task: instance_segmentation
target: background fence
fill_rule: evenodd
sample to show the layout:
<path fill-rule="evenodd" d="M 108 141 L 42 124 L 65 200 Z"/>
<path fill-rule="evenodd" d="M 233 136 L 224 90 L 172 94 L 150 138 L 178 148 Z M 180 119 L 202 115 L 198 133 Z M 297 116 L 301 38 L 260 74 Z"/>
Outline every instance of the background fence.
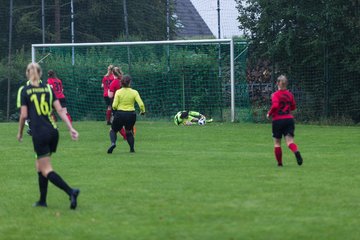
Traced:
<path fill-rule="evenodd" d="M 270 97 L 275 88 L 275 79 L 280 74 L 287 74 L 290 81 L 290 89 L 294 94 L 298 104 L 297 119 L 302 122 L 355 123 L 360 122 L 360 72 L 344 60 L 344 56 L 340 52 L 346 53 L 352 49 L 344 45 L 347 41 L 334 34 L 338 39 L 332 38 L 332 28 L 327 28 L 323 43 L 309 46 L 305 44 L 300 48 L 290 51 L 285 43 L 279 54 L 266 52 L 263 56 L 259 55 L 259 43 L 251 42 L 247 49 L 240 45 L 235 45 L 235 91 L 236 121 L 264 122 L 267 109 L 270 105 Z M 10 1 L 1 0 L 0 17 L 0 121 L 16 120 L 18 112 L 15 106 L 16 93 L 19 86 L 25 82 L 25 67 L 31 60 L 31 43 L 43 43 L 72 42 L 71 20 L 71 1 L 66 0 L 43 1 L 43 11 L 41 1 L 13 1 L 12 19 L 10 12 Z M 176 8 L 182 1 L 141 1 L 87 1 L 73 0 L 75 42 L 95 42 L 135 40 L 158 40 L 183 38 L 178 31 L 182 27 L 176 13 Z M 191 103 L 202 102 L 203 109 L 198 110 L 217 115 L 219 120 L 228 121 L 226 112 L 230 97 L 230 86 L 228 82 L 229 70 L 226 55 L 228 51 L 224 46 L 220 65 L 216 57 L 216 49 L 204 51 L 202 56 L 190 48 L 183 52 L 182 58 L 186 60 L 187 66 L 194 75 L 186 75 L 186 80 L 199 86 L 212 86 L 215 80 L 221 82 L 221 86 L 215 95 L 209 91 L 209 99 L 216 98 L 216 103 L 199 98 L 193 98 Z M 72 81 L 84 81 L 82 73 L 92 73 L 86 77 L 97 90 L 94 96 L 101 98 L 101 92 L 98 87 L 107 65 L 113 60 L 104 57 L 95 71 L 90 60 L 82 65 L 77 63 L 76 68 L 66 68 L 67 74 L 63 73 L 63 63 L 59 62 L 51 65 L 63 80 L 65 86 Z M 163 86 L 164 91 L 171 88 L 164 80 L 169 78 L 165 68 L 143 68 L 139 62 L 133 66 L 133 71 L 129 71 L 127 52 L 123 51 L 125 60 L 118 60 L 126 72 L 134 74 L 135 79 L 150 79 L 153 74 L 162 74 L 163 80 L 154 83 Z M 164 60 L 158 57 L 167 49 L 149 49 L 145 51 L 132 49 L 132 57 L 137 58 L 148 51 L 152 57 L 143 57 L 149 60 L 144 66 L 150 66 L 155 57 L 159 58 L 158 65 Z M 213 2 L 208 5 L 208 15 L 214 18 L 219 11 L 227 9 L 226 1 L 222 1 L 223 7 L 218 9 Z M 166 118 L 182 105 L 167 109 L 164 114 L 156 114 Z M 207 1 L 197 1 L 201 11 L 207 11 Z M 359 5 L 353 5 L 358 7 L 348 8 L 355 12 L 352 16 L 359 17 Z M 209 110 L 212 104 L 223 106 L 223 110 Z M 185 74 L 173 71 L 171 78 L 180 78 Z M 317 22 L 324 28 L 331 24 L 331 18 L 326 22 Z M 187 103 L 187 107 L 202 108 L 200 104 L 196 105 Z M 100 119 L 99 113 L 85 119 Z M 216 37 L 216 32 L 211 36 L 193 36 L 193 38 Z M 223 22 L 219 29 L 224 30 L 229 23 Z M 72 109 L 78 114 L 80 119 L 82 114 L 79 109 Z M 202 31 L 204 26 L 198 25 L 198 32 Z M 346 8 L 335 8 L 342 12 Z M 50 66 L 43 65 L 46 71 Z M 160 111 L 153 107 L 152 112 Z M 128 6 L 125 12 L 124 3 Z M 199 59 L 190 58 L 196 55 Z M 355 24 L 351 29 L 357 29 Z M 270 46 L 276 43 L 268 42 Z M 333 22 L 339 22 L 337 18 Z M 72 95 L 69 99 L 71 104 Z M 186 97 L 187 101 L 192 98 Z M 169 28 L 167 32 L 167 21 Z"/>

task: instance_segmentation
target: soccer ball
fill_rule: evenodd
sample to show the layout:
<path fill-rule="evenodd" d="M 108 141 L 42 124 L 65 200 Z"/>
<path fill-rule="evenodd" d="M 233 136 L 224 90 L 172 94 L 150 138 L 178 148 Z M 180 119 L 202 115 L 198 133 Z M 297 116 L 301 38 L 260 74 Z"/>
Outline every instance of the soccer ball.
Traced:
<path fill-rule="evenodd" d="M 206 124 L 206 122 L 205 118 L 202 118 L 198 120 L 198 124 L 201 125 L 201 126 Z"/>

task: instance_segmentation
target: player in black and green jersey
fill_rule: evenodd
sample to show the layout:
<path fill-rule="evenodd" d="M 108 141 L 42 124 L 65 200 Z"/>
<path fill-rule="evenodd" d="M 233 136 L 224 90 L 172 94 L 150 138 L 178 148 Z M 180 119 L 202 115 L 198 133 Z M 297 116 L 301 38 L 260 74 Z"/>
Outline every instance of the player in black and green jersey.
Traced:
<path fill-rule="evenodd" d="M 17 100 L 17 108 L 21 109 L 21 90 L 22 90 L 24 86 L 21 86 L 18 91 Z M 31 127 L 30 125 L 31 123 L 29 119 L 26 119 L 25 124 L 27 127 L 27 131 L 26 131 L 30 136 L 32 135 L 31 131 Z M 25 85 L 26 86 L 30 85 L 31 82 L 32 81 L 28 80 Z M 42 83 L 41 79 L 39 82 Z"/>
<path fill-rule="evenodd" d="M 182 124 L 188 126 L 198 123 L 200 119 L 204 119 L 205 123 L 209 123 L 213 121 L 213 119 L 206 119 L 206 117 L 200 113 L 195 111 L 179 111 L 174 117 L 174 122 L 176 125 L 180 125 Z"/>
<path fill-rule="evenodd" d="M 40 82 L 41 73 L 41 69 L 39 65 L 35 63 L 31 63 L 27 66 L 26 75 L 31 83 L 19 89 L 19 94 L 21 109 L 17 139 L 22 142 L 24 125 L 27 118 L 31 120 L 32 137 L 34 149 L 37 157 L 36 166 L 38 173 L 38 177 L 40 193 L 40 200 L 33 205 L 36 206 L 47 207 L 46 199 L 48 184 L 48 180 L 68 194 L 70 198 L 70 208 L 74 210 L 77 206 L 77 198 L 81 190 L 71 188 L 53 169 L 50 160 L 50 155 L 56 151 L 59 138 L 59 134 L 56 126 L 51 117 L 52 107 L 54 107 L 60 117 L 66 124 L 73 140 L 77 140 L 78 136 L 78 133 L 72 126 L 64 111 L 49 85 Z"/>

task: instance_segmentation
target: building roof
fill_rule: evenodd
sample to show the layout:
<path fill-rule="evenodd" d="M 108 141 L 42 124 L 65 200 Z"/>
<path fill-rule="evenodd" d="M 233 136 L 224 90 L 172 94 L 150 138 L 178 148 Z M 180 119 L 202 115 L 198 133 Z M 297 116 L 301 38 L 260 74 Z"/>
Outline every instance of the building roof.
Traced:
<path fill-rule="evenodd" d="M 178 28 L 176 32 L 179 38 L 180 37 L 205 36 L 213 36 L 213 35 L 209 28 L 192 3 L 191 0 L 174 0 L 175 10 L 175 15 L 177 19 L 178 24 L 177 25 Z"/>

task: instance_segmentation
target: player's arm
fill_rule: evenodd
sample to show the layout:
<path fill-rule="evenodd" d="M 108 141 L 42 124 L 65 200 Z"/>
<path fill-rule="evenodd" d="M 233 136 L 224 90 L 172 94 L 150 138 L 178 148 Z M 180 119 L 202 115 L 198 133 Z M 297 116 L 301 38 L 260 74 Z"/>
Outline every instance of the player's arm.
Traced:
<path fill-rule="evenodd" d="M 292 97 L 291 101 L 292 99 L 290 107 L 291 111 L 294 111 L 296 108 L 296 103 L 293 95 Z"/>
<path fill-rule="evenodd" d="M 112 109 L 114 110 L 118 110 L 118 106 L 120 102 L 120 97 L 117 96 L 119 96 L 119 92 L 118 91 L 116 95 L 115 93 L 114 99 L 112 105 Z"/>
<path fill-rule="evenodd" d="M 102 88 L 104 88 L 105 76 L 102 80 L 101 87 Z"/>
<path fill-rule="evenodd" d="M 17 96 L 17 108 L 20 108 L 21 106 L 21 102 L 22 98 L 21 100 L 22 94 L 21 96 L 22 92 L 22 89 L 25 87 L 23 86 L 19 88 Z"/>
<path fill-rule="evenodd" d="M 198 112 L 194 111 L 189 111 L 189 115 L 192 117 L 191 122 L 196 123 L 200 120 L 198 119 L 205 118 L 205 116 Z"/>
<path fill-rule="evenodd" d="M 108 96 L 109 98 L 113 98 L 114 96 L 114 92 L 112 92 L 109 88 L 108 92 Z"/>
<path fill-rule="evenodd" d="M 21 106 L 20 110 L 19 125 L 17 137 L 18 141 L 22 141 L 24 125 L 25 125 L 25 121 L 28 117 L 28 109 L 26 105 L 22 105 L 24 106 Z"/>
<path fill-rule="evenodd" d="M 62 81 L 59 79 L 60 90 L 62 94 L 64 90 L 63 87 Z"/>
<path fill-rule="evenodd" d="M 140 109 L 140 114 L 144 114 L 145 112 L 145 106 L 138 92 L 136 92 L 135 100 L 137 103 Z"/>
<path fill-rule="evenodd" d="M 70 133 L 71 136 L 73 140 L 77 140 L 79 135 L 77 131 L 73 128 L 71 123 L 66 114 L 66 110 L 63 108 L 62 108 L 58 99 L 57 99 L 53 102 L 53 106 L 58 114 L 61 118 L 66 124 Z"/>
<path fill-rule="evenodd" d="M 205 118 L 205 116 L 199 112 L 193 111 L 189 111 L 189 115 L 190 115 L 195 118 L 197 118 L 197 120 L 203 118 Z"/>
<path fill-rule="evenodd" d="M 186 126 L 190 126 L 197 123 L 193 122 L 192 123 L 192 119 L 191 121 L 185 121 L 182 123 Z"/>
<path fill-rule="evenodd" d="M 113 98 L 115 93 L 115 82 L 113 81 L 110 85 L 108 89 L 108 96 L 109 98 Z"/>
<path fill-rule="evenodd" d="M 279 107 L 279 102 L 276 96 L 274 95 L 273 94 L 272 101 L 272 105 L 270 109 L 267 114 L 267 118 L 268 118 L 273 115 L 274 111 L 275 113 L 276 111 Z"/>

